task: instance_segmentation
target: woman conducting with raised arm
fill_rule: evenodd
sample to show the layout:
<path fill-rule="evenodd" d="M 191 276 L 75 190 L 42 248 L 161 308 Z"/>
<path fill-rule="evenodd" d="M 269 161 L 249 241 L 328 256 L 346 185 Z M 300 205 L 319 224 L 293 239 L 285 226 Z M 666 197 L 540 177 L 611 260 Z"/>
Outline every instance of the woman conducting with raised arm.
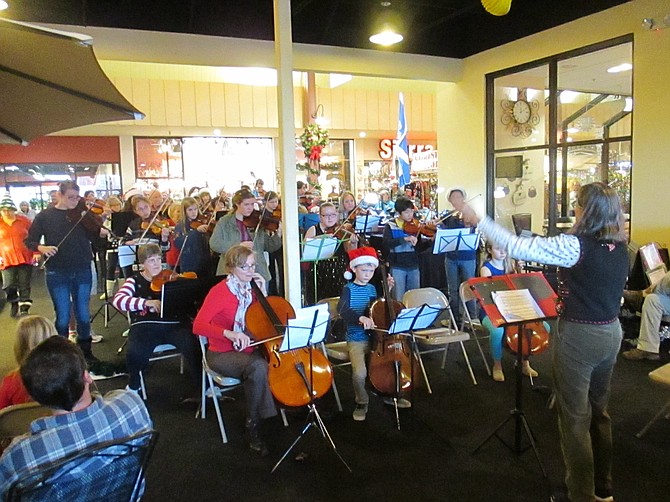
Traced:
<path fill-rule="evenodd" d="M 559 433 L 566 471 L 566 484 L 571 502 L 612 500 L 611 488 L 612 443 L 611 420 L 607 410 L 611 378 L 622 336 L 618 315 L 624 286 L 628 271 L 627 241 L 624 232 L 623 216 L 619 199 L 615 191 L 601 182 L 584 185 L 579 191 L 575 209 L 576 223 L 568 233 L 552 237 L 517 237 L 487 217 L 480 220 L 467 204 L 462 210 L 464 218 L 479 225 L 479 229 L 487 238 L 506 250 L 513 258 L 560 266 L 557 310 L 559 314 L 558 328 L 552 337 L 554 383 L 557 401 Z"/>

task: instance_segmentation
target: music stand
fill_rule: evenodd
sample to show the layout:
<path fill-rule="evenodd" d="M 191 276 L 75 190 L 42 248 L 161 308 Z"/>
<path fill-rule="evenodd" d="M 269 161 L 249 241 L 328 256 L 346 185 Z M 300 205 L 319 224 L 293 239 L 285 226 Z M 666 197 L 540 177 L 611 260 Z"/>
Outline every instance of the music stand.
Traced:
<path fill-rule="evenodd" d="M 120 310 L 115 307 L 111 302 L 106 285 L 107 263 L 107 254 L 109 250 L 107 248 L 104 253 L 100 254 L 100 266 L 102 274 L 105 278 L 105 282 L 103 285 L 103 296 L 104 302 L 97 310 L 91 318 L 91 324 L 100 314 L 104 309 L 104 327 L 107 328 L 110 320 L 118 313 L 123 314 Z M 109 310 L 110 305 L 114 310 L 110 317 Z"/>
<path fill-rule="evenodd" d="M 413 381 L 414 373 L 414 357 L 417 357 L 427 383 L 427 378 L 422 361 L 419 355 L 413 332 L 419 329 L 424 329 L 432 325 L 437 318 L 439 314 L 443 309 L 439 307 L 433 307 L 425 304 L 419 307 L 409 308 L 403 308 L 397 315 L 388 330 L 388 335 L 396 335 L 409 336 L 413 341 L 411 346 L 412 354 L 410 361 L 410 377 L 412 393 L 414 389 Z M 396 383 L 393 398 L 397 429 L 400 430 L 400 422 L 398 408 L 398 401 L 400 393 L 400 374 L 398 365 L 396 363 L 395 370 Z"/>
<path fill-rule="evenodd" d="M 306 347 L 313 349 L 315 345 L 322 343 L 325 338 L 329 321 L 329 315 L 326 304 L 302 310 L 310 312 L 315 311 L 312 318 L 300 316 L 300 310 L 296 314 L 296 318 L 288 320 L 283 340 L 279 350 L 281 352 Z M 351 469 L 339 452 L 322 419 L 317 409 L 312 385 L 313 379 L 313 371 L 312 350 L 309 350 L 310 357 L 309 362 L 309 379 L 302 364 L 294 368 L 299 372 L 311 400 L 307 406 L 309 410 L 304 427 L 300 433 L 271 470 L 272 474 L 286 458 L 311 427 L 317 427 L 323 437 L 329 444 L 333 451 L 351 474 Z"/>
<path fill-rule="evenodd" d="M 457 228 L 453 229 L 449 228 L 447 229 L 438 229 L 435 238 L 433 250 L 433 254 L 439 254 L 447 252 L 466 250 L 476 252 L 479 244 L 479 239 L 480 235 L 475 228 Z"/>
<path fill-rule="evenodd" d="M 508 417 L 493 430 L 472 453 L 474 454 L 491 439 L 495 437 L 518 456 L 525 452 L 528 447 L 522 449 L 521 444 L 522 430 L 526 435 L 545 479 L 547 474 L 541 459 L 534 435 L 523 410 L 522 392 L 523 336 L 527 336 L 525 325 L 530 322 L 541 321 L 558 316 L 555 308 L 557 296 L 541 273 L 529 273 L 527 274 L 513 274 L 471 279 L 467 281 L 478 301 L 494 326 L 504 326 L 505 332 L 516 329 L 519 334 L 517 338 L 517 362 L 515 370 L 515 406 L 510 412 Z M 515 430 L 515 440 L 512 446 L 497 434 L 510 420 L 514 420 Z M 508 309 L 510 305 L 504 305 L 506 293 L 522 293 L 516 296 L 520 309 Z M 531 298 L 526 301 L 521 296 L 525 296 Z"/>
<path fill-rule="evenodd" d="M 332 258 L 338 247 L 343 241 L 331 236 L 325 234 L 313 239 L 305 240 L 302 251 L 301 262 L 313 262 L 314 301 L 318 300 L 317 271 L 318 262 Z"/>
<path fill-rule="evenodd" d="M 354 224 L 354 228 L 357 233 L 363 235 L 363 241 L 367 243 L 367 234 L 373 232 L 378 231 L 381 220 L 381 216 L 371 215 L 367 212 L 365 215 L 356 217 Z"/>

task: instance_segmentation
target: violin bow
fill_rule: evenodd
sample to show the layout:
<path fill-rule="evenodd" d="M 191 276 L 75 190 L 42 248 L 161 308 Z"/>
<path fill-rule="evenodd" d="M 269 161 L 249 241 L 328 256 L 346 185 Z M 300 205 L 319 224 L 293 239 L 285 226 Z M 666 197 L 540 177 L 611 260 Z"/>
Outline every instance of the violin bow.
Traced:
<path fill-rule="evenodd" d="M 58 249 L 72 233 L 75 229 L 81 222 L 86 215 L 90 213 L 91 208 L 87 206 L 87 210 L 82 211 L 80 218 L 77 221 L 61 240 L 55 247 Z M 40 268 L 44 270 L 46 264 L 52 256 L 47 256 L 43 262 Z M 80 196 L 80 201 L 82 198 Z M 79 200 L 78 203 L 79 205 Z"/>
<path fill-rule="evenodd" d="M 437 225 L 444 221 L 453 215 L 461 212 L 455 209 L 450 211 L 449 211 L 436 221 L 433 225 Z M 415 236 L 418 238 L 421 232 L 421 228 L 427 224 L 425 222 L 421 222 L 418 230 Z M 481 196 L 481 194 L 478 194 L 465 201 L 465 205 L 466 204 L 477 198 Z"/>

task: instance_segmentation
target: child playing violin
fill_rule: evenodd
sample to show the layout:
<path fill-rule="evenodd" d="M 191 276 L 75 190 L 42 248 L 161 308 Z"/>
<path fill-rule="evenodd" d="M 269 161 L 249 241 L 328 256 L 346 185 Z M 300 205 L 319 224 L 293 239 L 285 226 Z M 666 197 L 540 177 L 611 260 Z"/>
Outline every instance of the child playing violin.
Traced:
<path fill-rule="evenodd" d="M 353 271 L 355 277 L 353 281 L 346 284 L 341 293 L 337 308 L 339 315 L 345 320 L 347 327 L 345 338 L 352 368 L 352 380 L 355 396 L 356 406 L 353 413 L 353 420 L 358 421 L 365 421 L 368 409 L 369 397 L 365 387 L 367 372 L 365 361 L 366 354 L 370 353 L 370 338 L 367 331 L 375 327 L 372 319 L 366 315 L 372 302 L 377 299 L 377 290 L 370 282 L 379 263 L 375 249 L 371 247 L 363 247 L 349 251 L 351 273 L 347 272 L 346 279 L 351 280 Z M 398 402 L 398 407 L 410 407 L 410 402 L 401 398 Z M 393 277 L 389 276 L 387 280 L 390 288 L 394 285 Z"/>
<path fill-rule="evenodd" d="M 396 201 L 394 207 L 398 216 L 387 223 L 384 228 L 383 235 L 384 249 L 388 251 L 388 258 L 390 266 L 390 272 L 395 282 L 393 294 L 395 300 L 402 301 L 403 296 L 406 291 L 419 288 L 420 284 L 419 257 L 416 247 L 421 241 L 421 235 L 408 234 L 404 229 L 405 225 L 414 219 L 414 203 L 406 197 L 399 197 Z"/>
<path fill-rule="evenodd" d="M 210 262 L 211 256 L 209 245 L 208 225 L 198 219 L 199 215 L 198 206 L 196 200 L 191 197 L 185 197 L 181 203 L 181 215 L 178 222 L 175 227 L 174 236 L 174 241 L 175 247 L 180 255 L 179 262 L 179 272 L 195 272 L 199 278 L 209 274 L 211 266 Z"/>
<path fill-rule="evenodd" d="M 517 272 L 515 263 L 508 255 L 505 249 L 495 245 L 489 241 L 486 245 L 487 258 L 480 270 L 480 277 L 489 277 L 503 275 Z M 494 327 L 489 318 L 484 312 L 480 312 L 480 319 L 482 326 L 489 332 L 490 348 L 493 361 L 492 377 L 494 381 L 503 382 L 505 379 L 501 364 L 503 345 L 504 327 Z M 537 377 L 539 373 L 530 366 L 527 356 L 523 362 L 522 371 L 524 375 L 532 377 Z M 549 326 L 544 322 L 545 329 L 549 330 Z"/>
<path fill-rule="evenodd" d="M 126 280 L 113 298 L 113 306 L 121 312 L 129 312 L 131 320 L 126 356 L 126 360 L 129 377 L 128 389 L 139 393 L 140 387 L 140 372 L 144 370 L 156 346 L 163 344 L 172 344 L 183 354 L 187 369 L 194 389 L 197 389 L 200 374 L 199 361 L 196 351 L 197 347 L 189 326 L 179 319 L 161 315 L 160 291 L 156 292 L 151 289 L 152 279 L 162 271 L 161 250 L 157 244 L 151 243 L 138 247 L 138 260 L 142 265 L 142 269 Z"/>

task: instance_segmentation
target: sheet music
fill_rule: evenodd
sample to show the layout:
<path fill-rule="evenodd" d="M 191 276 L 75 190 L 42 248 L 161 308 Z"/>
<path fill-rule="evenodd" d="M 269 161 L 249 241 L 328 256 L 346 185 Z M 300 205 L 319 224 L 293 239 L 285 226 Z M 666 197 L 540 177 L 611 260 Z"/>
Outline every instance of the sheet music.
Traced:
<path fill-rule="evenodd" d="M 339 243 L 338 239 L 335 237 L 324 237 L 320 236 L 320 237 L 309 240 L 304 243 L 301 261 L 315 261 L 328 259 L 333 256 Z"/>
<path fill-rule="evenodd" d="M 380 216 L 368 215 L 356 217 L 355 224 L 355 230 L 358 232 L 373 232 L 377 231 L 380 224 L 381 218 Z"/>
<path fill-rule="evenodd" d="M 327 307 L 324 303 L 325 310 L 320 308 L 314 309 L 312 306 L 311 315 L 307 312 L 310 308 L 299 311 L 300 316 L 289 320 L 279 351 L 282 352 L 299 348 L 305 347 L 309 344 L 313 345 L 321 342 L 325 339 L 329 318 Z M 312 328 L 314 321 L 314 312 L 318 312 L 313 332 Z"/>
<path fill-rule="evenodd" d="M 521 289 L 517 290 L 512 290 L 492 292 L 492 297 L 497 308 L 506 322 L 517 322 L 536 319 L 544 317 L 544 314 L 533 297 L 528 289 Z"/>

